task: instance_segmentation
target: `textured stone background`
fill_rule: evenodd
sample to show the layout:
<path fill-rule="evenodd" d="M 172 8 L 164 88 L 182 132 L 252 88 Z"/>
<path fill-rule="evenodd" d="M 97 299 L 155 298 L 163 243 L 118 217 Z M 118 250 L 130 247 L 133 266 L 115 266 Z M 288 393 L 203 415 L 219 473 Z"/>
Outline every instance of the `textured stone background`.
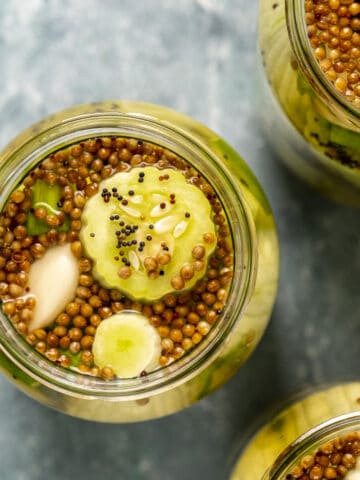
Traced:
<path fill-rule="evenodd" d="M 47 114 L 77 103 L 110 98 L 123 98 L 157 102 L 189 114 L 213 128 L 241 152 L 257 175 L 269 197 L 277 220 L 281 245 L 282 262 L 279 294 L 269 329 L 255 354 L 225 387 L 193 407 L 171 417 L 142 424 L 120 426 L 95 424 L 66 417 L 37 404 L 20 393 L 4 379 L 0 377 L 0 480 L 128 479 L 135 480 L 226 479 L 238 445 L 251 424 L 268 406 L 305 386 L 350 378 L 358 373 L 360 324 L 359 319 L 360 302 L 359 287 L 360 252 L 359 246 L 360 212 L 329 203 L 287 173 L 277 161 L 258 129 L 254 100 L 254 58 L 257 2 L 246 0 L 73 0 L 1 0 L 0 8 L 0 148 L 22 129 Z"/>

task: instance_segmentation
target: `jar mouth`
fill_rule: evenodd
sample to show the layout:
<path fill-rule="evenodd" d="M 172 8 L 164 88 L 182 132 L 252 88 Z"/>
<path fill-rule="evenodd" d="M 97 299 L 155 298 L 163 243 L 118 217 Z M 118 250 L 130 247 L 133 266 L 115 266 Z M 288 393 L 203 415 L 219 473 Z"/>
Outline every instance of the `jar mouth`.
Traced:
<path fill-rule="evenodd" d="M 254 253 L 255 239 L 255 229 L 247 206 L 243 200 L 241 191 L 227 167 L 205 142 L 196 135 L 197 131 L 215 136 L 214 134 L 194 121 L 185 117 L 192 129 L 188 130 L 148 114 L 146 105 L 128 102 L 122 111 L 95 111 L 76 114 L 49 125 L 40 123 L 27 131 L 33 136 L 13 150 L 5 149 L 0 171 L 0 208 L 2 209 L 12 190 L 36 164 L 50 154 L 70 144 L 90 138 L 105 136 L 119 136 L 139 139 L 157 144 L 170 150 L 182 157 L 201 173 L 215 191 L 228 218 L 234 250 L 234 274 L 224 309 L 204 340 L 189 353 L 169 365 L 148 373 L 147 376 L 125 379 L 104 380 L 57 366 L 35 351 L 15 329 L 9 319 L 0 311 L 0 347 L 6 356 L 17 366 L 38 382 L 55 390 L 83 397 L 135 398 L 157 393 L 171 384 L 173 386 L 191 378 L 209 364 L 226 339 L 245 308 L 253 290 L 256 278 L 257 257 Z M 175 112 L 163 110 L 175 116 Z"/>
<path fill-rule="evenodd" d="M 291 465 L 299 461 L 299 458 L 303 456 L 309 451 L 313 451 L 322 444 L 343 434 L 360 429 L 360 411 L 356 411 L 350 413 L 338 416 L 324 422 L 312 428 L 300 436 L 285 449 L 276 460 L 274 466 L 272 467 L 268 476 L 269 480 L 276 480 L 284 477 L 285 473 L 291 469 Z"/>
<path fill-rule="evenodd" d="M 360 109 L 354 105 L 340 92 L 336 90 L 335 86 L 325 76 L 313 52 L 308 37 L 305 16 L 304 0 L 285 0 L 286 21 L 290 40 L 297 63 L 301 65 L 302 69 L 311 85 L 318 93 L 323 100 L 332 104 L 334 109 L 334 113 L 338 114 L 340 117 L 344 117 L 344 113 L 350 117 L 347 121 L 354 127 L 359 127 L 360 113 Z"/>

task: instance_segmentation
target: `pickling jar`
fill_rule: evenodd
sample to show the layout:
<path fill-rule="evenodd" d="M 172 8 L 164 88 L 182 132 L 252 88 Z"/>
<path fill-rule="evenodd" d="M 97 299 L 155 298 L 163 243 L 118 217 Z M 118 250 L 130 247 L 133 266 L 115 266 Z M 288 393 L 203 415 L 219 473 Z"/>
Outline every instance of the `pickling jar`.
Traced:
<path fill-rule="evenodd" d="M 140 139 L 151 142 L 167 149 L 190 162 L 214 188 L 228 218 L 234 249 L 234 273 L 225 307 L 204 341 L 182 358 L 169 365 L 137 378 L 104 380 L 64 368 L 49 361 L 41 355 L 19 335 L 7 317 L 0 312 L 0 369 L 22 391 L 42 403 L 67 414 L 87 419 L 106 422 L 131 422 L 145 420 L 173 413 L 196 402 L 220 386 L 232 376 L 252 353 L 264 333 L 274 302 L 278 279 L 278 243 L 272 212 L 263 191 L 248 167 L 236 152 L 218 135 L 190 118 L 160 106 L 138 103 L 116 101 L 77 106 L 46 118 L 23 132 L 4 149 L 0 156 L 0 202 L 2 208 L 13 189 L 38 162 L 65 146 L 90 138 L 117 136 Z"/>
<path fill-rule="evenodd" d="M 359 71 L 360 46 L 359 22 L 344 11 L 329 9 L 328 15 L 322 15 L 317 2 L 306 0 L 282 0 L 276 1 L 260 0 L 258 31 L 258 45 L 259 113 L 266 134 L 275 151 L 291 171 L 326 196 L 342 203 L 354 206 L 360 206 L 360 97 L 352 94 L 360 90 L 359 78 L 352 91 L 344 86 L 343 80 L 333 81 L 337 75 L 334 69 L 352 69 L 351 81 L 356 81 Z M 350 45 L 343 43 L 341 27 L 339 37 L 334 37 L 334 48 L 325 47 L 322 38 L 335 28 L 336 17 L 341 24 L 355 22 Z M 339 59 L 340 63 L 331 68 L 327 57 Z M 338 1 L 338 8 L 350 8 L 349 1 Z M 318 25 L 322 34 L 313 34 Z M 342 45 L 349 50 L 342 51 Z M 343 34 L 350 35 L 348 31 Z"/>
<path fill-rule="evenodd" d="M 230 476 L 231 480 L 282 480 L 296 478 L 327 478 L 343 478 L 331 476 L 341 463 L 324 462 L 322 473 L 325 475 L 325 467 L 328 467 L 327 476 L 316 477 L 317 472 L 313 471 L 312 476 L 308 477 L 312 464 L 311 459 L 319 448 L 336 439 L 343 438 L 352 432 L 360 432 L 360 412 L 359 408 L 360 388 L 360 382 L 349 382 L 341 384 L 330 385 L 320 388 L 302 392 L 281 406 L 276 413 L 266 413 L 267 421 L 257 430 L 251 432 L 246 440 L 242 438 L 242 449 Z M 308 470 L 301 470 L 306 466 Z M 330 451 L 326 454 L 330 457 Z M 290 474 L 299 475 L 294 477 Z"/>

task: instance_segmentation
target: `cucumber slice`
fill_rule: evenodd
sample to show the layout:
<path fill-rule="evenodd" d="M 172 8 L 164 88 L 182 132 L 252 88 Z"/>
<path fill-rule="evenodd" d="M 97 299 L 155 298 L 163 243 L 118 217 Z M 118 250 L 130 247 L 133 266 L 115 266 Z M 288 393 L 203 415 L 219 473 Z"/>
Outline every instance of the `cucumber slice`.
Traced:
<path fill-rule="evenodd" d="M 207 260 L 216 247 L 216 235 L 210 203 L 202 191 L 197 187 L 187 182 L 182 172 L 174 169 L 159 169 L 152 166 L 136 168 L 126 172 L 120 172 L 101 182 L 99 192 L 88 200 L 82 214 L 82 226 L 80 237 L 87 255 L 94 261 L 93 274 L 103 286 L 117 289 L 135 300 L 152 301 L 158 299 L 171 292 L 190 289 L 205 274 Z"/>
<path fill-rule="evenodd" d="M 161 354 L 161 342 L 160 337 L 155 328 L 150 324 L 148 319 L 140 313 L 129 311 L 124 311 L 106 319 L 101 322 L 96 331 L 95 337 L 92 349 L 94 357 L 94 362 L 99 368 L 111 367 L 114 372 L 118 377 L 125 378 L 130 378 L 138 376 L 144 371 L 150 371 L 159 366 L 159 358 Z"/>

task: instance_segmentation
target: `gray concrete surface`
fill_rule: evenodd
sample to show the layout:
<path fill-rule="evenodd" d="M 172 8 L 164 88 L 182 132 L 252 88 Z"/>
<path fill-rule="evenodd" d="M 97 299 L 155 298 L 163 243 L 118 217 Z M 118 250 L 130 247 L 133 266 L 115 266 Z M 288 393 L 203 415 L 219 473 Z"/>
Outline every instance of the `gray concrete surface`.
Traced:
<path fill-rule="evenodd" d="M 167 480 L 194 479 L 221 480 L 226 478 L 238 446 L 252 423 L 270 405 L 307 386 L 356 377 L 359 372 L 360 299 L 359 290 L 360 251 L 359 246 L 360 216 L 358 211 L 333 204 L 323 199 L 289 174 L 278 162 L 259 130 L 254 103 L 254 74 L 257 2 L 248 0 L 73 0 L 1 0 L 0 5 L 0 148 L 22 129 L 47 114 L 74 104 L 110 98 L 126 98 L 160 103 L 189 114 L 217 131 L 245 157 L 267 192 L 278 224 L 282 258 L 280 288 L 271 323 L 256 353 L 225 387 L 191 408 L 168 418 L 135 425 L 102 425 L 66 417 L 33 402 L 0 377 L 0 480 L 95 480 L 102 479 Z"/>

